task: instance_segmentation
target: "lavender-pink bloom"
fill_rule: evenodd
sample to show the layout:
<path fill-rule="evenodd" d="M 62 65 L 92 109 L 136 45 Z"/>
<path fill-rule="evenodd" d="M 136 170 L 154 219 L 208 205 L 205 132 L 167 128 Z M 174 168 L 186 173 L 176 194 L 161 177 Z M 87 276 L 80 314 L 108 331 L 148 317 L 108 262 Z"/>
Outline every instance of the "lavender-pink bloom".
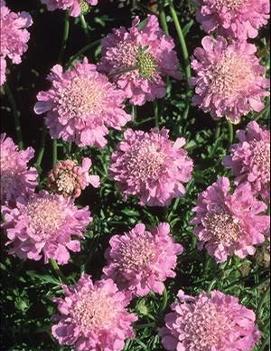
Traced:
<path fill-rule="evenodd" d="M 90 6 L 94 6 L 98 4 L 98 0 L 41 0 L 42 3 L 47 5 L 47 7 L 49 11 L 53 11 L 57 9 L 68 10 L 71 16 L 76 17 L 77 17 L 82 13 L 86 12 L 89 8 Z"/>
<path fill-rule="evenodd" d="M 130 297 L 124 292 L 120 292 L 117 287 L 111 279 L 102 279 L 93 283 L 89 275 L 84 274 L 77 283 L 73 287 L 64 286 L 65 297 L 61 298 L 55 299 L 58 305 L 59 315 L 55 318 L 58 323 L 52 326 L 52 334 L 58 340 L 59 344 L 72 346 L 75 351 L 122 351 L 125 345 L 125 339 L 134 337 L 134 333 L 132 327 L 132 323 L 136 321 L 137 317 L 133 314 L 128 312 L 127 307 L 130 301 Z"/>
<path fill-rule="evenodd" d="M 185 295 L 181 289 L 178 294 L 178 301 L 171 305 L 172 312 L 166 315 L 165 320 L 165 327 L 160 330 L 163 345 L 166 351 L 252 351 L 260 338 L 260 333 L 256 324 L 256 317 L 253 311 L 240 304 L 238 298 L 228 295 L 216 290 L 209 293 L 204 292 L 195 297 Z"/>
<path fill-rule="evenodd" d="M 80 243 L 78 239 L 83 237 L 83 233 L 88 225 L 92 220 L 90 213 L 87 207 L 80 209 L 75 206 L 72 199 L 67 199 L 60 195 L 50 194 L 46 192 L 42 192 L 37 194 L 33 194 L 29 199 L 22 198 L 18 198 L 15 208 L 10 208 L 6 206 L 1 207 L 8 239 L 9 240 L 7 244 L 11 246 L 10 253 L 15 255 L 23 259 L 39 260 L 43 257 L 46 264 L 49 259 L 54 259 L 60 264 L 64 264 L 68 263 L 70 256 L 69 251 L 76 252 L 80 252 Z"/>
<path fill-rule="evenodd" d="M 152 101 L 158 98 L 163 98 L 166 92 L 163 77 L 168 75 L 178 79 L 181 77 L 178 69 L 178 61 L 176 53 L 174 49 L 175 45 L 173 39 L 163 33 L 159 26 L 158 20 L 156 16 L 148 16 L 145 22 L 140 23 L 139 18 L 135 18 L 129 31 L 123 27 L 113 30 L 113 33 L 102 40 L 102 58 L 99 67 L 102 71 L 108 73 L 111 78 L 120 88 L 124 90 L 131 103 L 138 105 L 142 105 L 147 101 Z"/>
<path fill-rule="evenodd" d="M 159 130 L 153 128 L 150 132 L 136 131 L 129 129 L 125 131 L 123 141 L 119 144 L 117 149 L 113 154 L 110 169 L 111 175 L 118 184 L 125 196 L 136 195 L 139 197 L 141 205 L 157 206 L 167 206 L 173 198 L 184 195 L 185 191 L 184 184 L 188 182 L 191 178 L 193 163 L 191 159 L 184 148 L 185 142 L 185 138 L 179 138 L 174 142 L 169 139 L 169 131 L 165 129 Z"/>
<path fill-rule="evenodd" d="M 232 145 L 230 151 L 230 156 L 226 156 L 224 159 L 224 165 L 232 170 L 235 177 L 235 181 L 236 185 L 246 182 L 250 183 L 253 191 L 266 199 L 270 198 L 270 131 L 259 126 L 257 122 L 253 121 L 248 124 L 246 130 L 241 130 L 237 131 L 237 136 L 240 142 Z"/>
<path fill-rule="evenodd" d="M 232 195 L 230 192 L 230 183 L 229 179 L 221 176 L 218 180 L 199 195 L 197 205 L 194 209 L 195 217 L 192 221 L 195 226 L 195 234 L 199 240 L 199 246 L 201 250 L 205 246 L 210 255 L 214 256 L 218 262 L 223 262 L 227 260 L 228 256 L 236 255 L 242 258 L 255 253 L 255 245 L 262 244 L 265 240 L 265 235 L 269 227 L 270 216 L 262 214 L 266 211 L 267 207 L 263 202 L 256 199 L 252 191 L 249 183 L 239 185 Z"/>
<path fill-rule="evenodd" d="M 124 111 L 124 106 L 125 94 L 110 83 L 106 76 L 97 72 L 95 65 L 89 64 L 86 58 L 81 62 L 76 63 L 74 67 L 64 73 L 62 66 L 58 65 L 54 66 L 48 78 L 52 83 L 51 88 L 47 91 L 41 91 L 37 97 L 38 101 L 35 105 L 34 110 L 37 114 L 41 114 L 46 113 L 45 120 L 50 132 L 52 138 L 61 138 L 66 141 L 74 142 L 81 147 L 88 146 L 93 146 L 104 147 L 107 142 L 105 137 L 109 132 L 108 128 L 121 129 L 132 117 Z"/>
<path fill-rule="evenodd" d="M 5 80 L 6 58 L 8 58 L 15 64 L 21 63 L 21 57 L 26 51 L 28 47 L 27 43 L 30 37 L 29 32 L 25 29 L 32 25 L 32 19 L 30 15 L 26 12 L 16 13 L 11 11 L 6 5 L 5 0 L 0 0 L 0 49 L 1 71 L 1 86 Z"/>
<path fill-rule="evenodd" d="M 257 50 L 256 46 L 246 42 L 234 41 L 229 43 L 222 37 L 213 38 L 208 36 L 203 38 L 201 47 L 195 49 L 194 54 L 191 64 L 195 74 L 191 81 L 192 84 L 195 88 L 195 95 L 193 98 L 193 104 L 198 106 L 205 112 L 210 113 L 214 119 L 219 119 L 225 117 L 233 124 L 239 123 L 242 116 L 254 111 L 259 112 L 264 108 L 264 97 L 268 95 L 267 90 L 269 86 L 269 82 L 264 76 L 265 69 L 260 63 L 255 54 Z"/>
<path fill-rule="evenodd" d="M 6 136 L 6 134 L 0 134 L 0 157 L 1 179 L 1 204 L 7 200 L 10 205 L 15 202 L 16 198 L 20 196 L 26 196 L 31 193 L 33 193 L 37 184 L 38 173 L 34 167 L 28 167 L 28 163 L 34 156 L 34 148 L 29 147 L 25 150 L 19 150 L 18 146 L 14 143 L 12 139 Z"/>
<path fill-rule="evenodd" d="M 90 175 L 89 172 L 92 163 L 90 158 L 83 158 L 81 166 L 75 161 L 69 159 L 67 160 L 57 162 L 53 169 L 50 172 L 48 176 L 48 186 L 52 191 L 63 195 L 67 197 L 71 196 L 75 198 L 80 197 L 81 191 L 91 184 L 94 188 L 99 187 L 100 183 L 100 178 L 96 175 Z"/>
<path fill-rule="evenodd" d="M 110 247 L 106 253 L 108 264 L 103 271 L 106 277 L 111 278 L 115 281 L 120 289 L 129 291 L 136 296 L 143 296 L 152 291 L 161 294 L 165 288 L 164 281 L 169 277 L 173 278 L 177 274 L 174 272 L 177 262 L 177 256 L 183 252 L 182 245 L 175 243 L 170 234 L 170 226 L 166 223 L 160 223 L 158 227 L 148 232 L 143 224 L 138 224 L 130 231 L 122 235 L 116 235 L 111 238 L 110 243 Z"/>
<path fill-rule="evenodd" d="M 268 22 L 270 7 L 269 0 L 198 0 L 199 6 L 197 14 L 197 19 L 201 24 L 203 29 L 208 33 L 215 31 L 216 32 L 226 37 L 230 37 L 239 40 L 245 40 L 248 38 L 255 38 L 258 34 L 259 29 Z"/>

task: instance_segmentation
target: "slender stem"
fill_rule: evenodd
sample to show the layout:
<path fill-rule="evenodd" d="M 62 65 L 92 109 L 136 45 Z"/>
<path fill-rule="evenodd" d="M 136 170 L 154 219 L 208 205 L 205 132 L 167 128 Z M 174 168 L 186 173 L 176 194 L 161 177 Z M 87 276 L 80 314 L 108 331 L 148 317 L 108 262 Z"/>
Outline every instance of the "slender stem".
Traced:
<path fill-rule="evenodd" d="M 169 31 L 166 18 L 166 15 L 162 1 L 161 0 L 158 2 L 159 10 L 159 16 L 162 27 L 164 31 L 167 35 L 169 35 Z"/>
<path fill-rule="evenodd" d="M 53 145 L 52 143 L 53 149 L 53 167 L 57 162 L 58 158 L 57 157 L 57 140 L 53 140 Z"/>
<path fill-rule="evenodd" d="M 179 20 L 174 6 L 173 1 L 171 1 L 169 6 L 172 18 L 176 29 L 180 44 L 185 65 L 185 69 L 186 77 L 188 82 L 191 77 L 191 70 L 189 60 L 189 55 L 185 39 Z"/>
<path fill-rule="evenodd" d="M 261 311 L 262 308 L 268 298 L 269 296 L 270 298 L 270 287 L 269 285 L 265 292 L 257 308 L 256 314 L 258 319 L 259 318 Z"/>
<path fill-rule="evenodd" d="M 156 100 L 153 104 L 154 109 L 155 125 L 158 129 L 159 125 L 159 106 L 157 101 Z"/>
<path fill-rule="evenodd" d="M 49 261 L 51 266 L 53 270 L 63 283 L 64 281 L 65 283 L 65 278 L 59 267 L 57 263 L 54 259 L 50 259 Z"/>
<path fill-rule="evenodd" d="M 132 111 L 133 121 L 136 121 L 137 117 L 137 107 L 135 105 L 131 105 Z"/>
<path fill-rule="evenodd" d="M 69 20 L 69 14 L 70 13 L 66 12 L 64 20 L 64 26 L 63 33 L 62 44 L 58 59 L 58 63 L 59 61 L 61 63 L 63 59 L 63 55 L 67 46 L 68 39 L 69 35 L 69 27 L 70 29 Z"/>
<path fill-rule="evenodd" d="M 97 40 L 93 42 L 88 44 L 78 51 L 77 53 L 70 57 L 70 58 L 67 64 L 67 68 L 68 66 L 69 68 L 76 59 L 87 51 L 95 46 L 101 42 L 100 38 L 99 40 Z"/>
<path fill-rule="evenodd" d="M 233 130 L 233 125 L 230 121 L 226 121 L 228 122 L 228 129 L 229 137 L 228 135 L 229 139 L 229 144 L 232 144 L 233 142 L 233 133 L 234 135 Z"/>
<path fill-rule="evenodd" d="M 36 167 L 39 167 L 40 166 L 44 155 L 45 149 L 46 133 L 46 129 L 44 126 L 42 130 L 41 141 L 41 145 L 39 153 L 37 159 L 36 164 L 35 162 Z"/>
<path fill-rule="evenodd" d="M 81 24 L 86 36 L 89 37 L 89 30 L 88 25 L 83 14 L 81 14 L 80 17 Z"/>
<path fill-rule="evenodd" d="M 166 309 L 168 301 L 168 293 L 166 287 L 165 288 L 163 292 L 163 297 L 161 310 L 164 311 Z"/>
<path fill-rule="evenodd" d="M 19 146 L 20 149 L 24 148 L 23 147 L 23 140 L 21 127 L 20 120 L 20 116 L 19 112 L 17 108 L 16 102 L 11 90 L 10 89 L 8 85 L 6 83 L 5 87 L 6 93 L 10 103 L 12 112 L 14 118 L 16 135 L 17 135 L 17 142 Z"/>

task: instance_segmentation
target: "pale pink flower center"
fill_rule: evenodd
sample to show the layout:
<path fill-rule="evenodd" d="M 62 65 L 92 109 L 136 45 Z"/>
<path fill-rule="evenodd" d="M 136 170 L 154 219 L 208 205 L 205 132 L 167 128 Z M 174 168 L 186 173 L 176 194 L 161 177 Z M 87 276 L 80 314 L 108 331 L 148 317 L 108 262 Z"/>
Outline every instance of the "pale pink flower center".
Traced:
<path fill-rule="evenodd" d="M 210 89 L 213 94 L 217 94 L 225 98 L 236 97 L 236 95 L 241 94 L 247 90 L 253 83 L 254 79 L 254 75 L 248 62 L 238 55 L 230 53 L 226 55 L 222 60 L 215 65 L 210 78 Z"/>
<path fill-rule="evenodd" d="M 218 9 L 221 9 L 225 7 L 230 10 L 235 10 L 241 7 L 247 0 L 215 0 L 215 4 Z"/>
<path fill-rule="evenodd" d="M 27 215 L 29 219 L 29 224 L 32 229 L 36 234 L 40 235 L 40 238 L 46 238 L 52 236 L 54 236 L 57 231 L 62 224 L 64 219 L 63 213 L 63 209 L 59 204 L 57 200 L 48 199 L 44 198 L 39 198 L 41 199 L 36 199 L 29 203 L 27 207 Z"/>
<path fill-rule="evenodd" d="M 123 270 L 132 270 L 139 273 L 141 269 L 144 270 L 152 263 L 156 256 L 155 253 L 155 248 L 154 244 L 150 238 L 146 237 L 141 237 L 139 238 L 133 239 L 128 242 L 121 243 L 120 250 L 120 257 L 118 262 Z"/>
<path fill-rule="evenodd" d="M 53 186 L 55 186 L 57 192 L 66 195 L 72 195 L 77 187 L 81 188 L 80 187 L 76 178 L 76 174 L 69 170 L 60 170 L 56 176 Z"/>
<path fill-rule="evenodd" d="M 270 180 L 270 144 L 266 142 L 262 141 L 256 141 L 256 140 L 252 142 L 252 148 L 251 148 L 253 153 L 252 160 L 252 167 L 256 167 L 258 172 L 260 172 L 262 178 L 265 182 L 269 182 Z"/>
<path fill-rule="evenodd" d="M 76 302 L 73 312 L 74 317 L 80 326 L 86 330 L 91 330 L 104 329 L 109 328 L 115 325 L 116 321 L 117 312 L 114 306 L 114 301 L 107 295 L 100 290 L 92 291 L 87 295 L 83 296 L 80 300 Z"/>
<path fill-rule="evenodd" d="M 239 221 L 230 214 L 223 211 L 219 213 L 213 213 L 209 214 L 204 218 L 203 223 L 204 227 L 208 230 L 209 234 L 213 237 L 214 242 L 222 243 L 226 245 L 231 245 L 235 243 L 238 239 L 240 237 L 241 231 L 240 225 Z"/>
<path fill-rule="evenodd" d="M 68 82 L 66 86 L 59 90 L 59 93 L 56 99 L 57 108 L 61 115 L 67 114 L 70 118 L 76 117 L 83 118 L 84 115 L 94 114 L 98 112 L 101 112 L 105 96 L 105 92 L 102 88 L 96 81 L 90 79 L 75 77 L 69 84 Z"/>
<path fill-rule="evenodd" d="M 188 312 L 182 316 L 181 322 L 184 326 L 185 339 L 189 341 L 190 345 L 189 350 L 194 351 L 210 351 L 212 347 L 219 347 L 222 340 L 225 338 L 227 339 L 229 333 L 232 327 L 232 323 L 227 315 L 223 312 L 219 310 L 219 307 L 214 304 L 208 302 L 203 305 L 195 306 L 194 311 Z"/>
<path fill-rule="evenodd" d="M 129 153 L 127 163 L 127 168 L 130 174 L 136 178 L 141 179 L 144 181 L 148 179 L 158 179 L 163 169 L 164 162 L 166 157 L 164 153 L 160 151 L 158 146 L 153 143 L 144 143 L 140 145 L 133 148 Z"/>

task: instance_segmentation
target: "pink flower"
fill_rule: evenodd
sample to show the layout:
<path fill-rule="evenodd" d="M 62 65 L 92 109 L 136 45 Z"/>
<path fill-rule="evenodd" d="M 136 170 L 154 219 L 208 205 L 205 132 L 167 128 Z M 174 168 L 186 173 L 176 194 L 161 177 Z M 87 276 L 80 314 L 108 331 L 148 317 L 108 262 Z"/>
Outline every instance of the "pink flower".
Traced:
<path fill-rule="evenodd" d="M 92 175 L 88 174 L 92 163 L 90 158 L 84 158 L 82 162 L 82 166 L 78 165 L 76 161 L 71 160 L 59 161 L 54 167 L 51 171 L 48 176 L 48 186 L 52 191 L 67 197 L 71 196 L 75 198 L 79 197 L 81 195 L 81 191 L 84 190 L 90 183 L 94 188 L 99 187 L 100 183 L 100 179 L 99 176 Z"/>
<path fill-rule="evenodd" d="M 165 327 L 160 330 L 160 334 L 162 338 L 162 343 L 166 350 L 172 351 L 252 351 L 260 338 L 260 333 L 256 324 L 256 317 L 253 311 L 240 304 L 238 298 L 215 290 L 209 293 L 204 292 L 195 297 L 185 295 L 181 289 L 178 294 L 178 301 L 171 306 L 172 312 L 166 315 L 165 320 Z"/>
<path fill-rule="evenodd" d="M 152 101 L 158 98 L 164 97 L 166 92 L 163 77 L 168 75 L 178 79 L 180 78 L 177 55 L 174 49 L 175 45 L 173 39 L 163 33 L 159 26 L 158 19 L 154 16 L 149 16 L 142 24 L 137 16 L 134 20 L 132 26 L 128 31 L 123 27 L 113 30 L 113 34 L 110 34 L 102 40 L 102 58 L 99 67 L 103 71 L 108 73 L 111 78 L 120 88 L 124 90 L 131 103 L 138 105 L 142 105 L 147 101 Z"/>
<path fill-rule="evenodd" d="M 11 11 L 6 5 L 5 0 L 0 0 L 0 45 L 1 73 L 1 86 L 5 80 L 6 61 L 5 63 L 6 58 L 8 58 L 15 64 L 21 63 L 21 57 L 26 51 L 28 47 L 27 43 L 30 37 L 29 32 L 25 29 L 32 25 L 32 19 L 30 15 L 26 12 L 16 13 Z"/>
<path fill-rule="evenodd" d="M 125 196 L 132 195 L 138 195 L 141 205 L 158 206 L 167 206 L 173 198 L 184 195 L 185 189 L 183 184 L 188 182 L 191 178 L 193 163 L 184 148 L 185 142 L 185 138 L 179 138 L 174 142 L 169 139 L 168 130 L 164 129 L 160 131 L 153 128 L 150 132 L 136 131 L 129 129 L 125 131 L 123 140 L 118 146 L 117 151 L 113 152 L 110 169 L 111 175 L 118 184 Z"/>
<path fill-rule="evenodd" d="M 40 260 L 43 255 L 45 263 L 50 259 L 54 259 L 60 264 L 64 264 L 68 263 L 70 256 L 69 251 L 76 252 L 80 252 L 80 243 L 78 239 L 83 237 L 83 232 L 92 220 L 90 213 L 87 207 L 79 209 L 75 206 L 72 199 L 65 198 L 60 195 L 50 194 L 46 192 L 32 195 L 29 199 L 22 198 L 18 198 L 16 206 L 14 209 L 4 206 L 2 208 L 7 236 L 9 240 L 7 244 L 11 246 L 10 253 L 15 255 L 22 259 Z"/>
<path fill-rule="evenodd" d="M 0 157 L 1 179 L 1 203 L 8 201 L 10 205 L 15 202 L 16 198 L 20 196 L 25 196 L 31 193 L 33 193 L 37 184 L 38 173 L 34 167 L 29 168 L 28 165 L 29 161 L 34 157 L 34 148 L 29 147 L 25 150 L 19 150 L 17 145 L 13 141 L 12 139 L 6 136 L 6 134 L 0 134 Z"/>
<path fill-rule="evenodd" d="M 63 73 L 63 68 L 59 65 L 54 66 L 48 78 L 52 83 L 51 89 L 46 92 L 42 90 L 37 96 L 38 101 L 35 105 L 34 110 L 36 114 L 41 114 L 46 113 L 45 119 L 52 138 L 61 138 L 66 141 L 72 141 L 81 147 L 86 146 L 93 146 L 104 147 L 107 142 L 105 137 L 109 132 L 108 128 L 120 129 L 132 118 L 124 110 L 124 102 L 125 96 L 123 92 L 117 89 L 110 83 L 105 75 L 101 74 L 96 71 L 96 66 L 88 63 L 86 57 L 82 63 L 77 63 L 75 67 Z"/>
<path fill-rule="evenodd" d="M 53 11 L 57 9 L 68 10 L 71 16 L 76 17 L 80 15 L 82 13 L 87 12 L 90 6 L 94 6 L 98 4 L 98 0 L 41 0 L 42 3 L 47 5 L 47 7 L 49 11 Z"/>
<path fill-rule="evenodd" d="M 228 256 L 236 255 L 242 258 L 255 253 L 255 249 L 254 245 L 262 244 L 265 240 L 265 234 L 269 227 L 269 216 L 261 214 L 266 211 L 267 207 L 262 201 L 258 201 L 252 193 L 250 184 L 246 183 L 237 187 L 233 194 L 230 193 L 230 184 L 229 179 L 221 176 L 218 180 L 199 195 L 197 205 L 194 209 L 195 217 L 191 222 L 196 225 L 194 233 L 198 238 L 200 242 L 199 246 L 201 250 L 205 246 L 210 255 L 215 257 L 218 262 L 222 262 L 226 261 Z"/>
<path fill-rule="evenodd" d="M 245 40 L 248 38 L 255 38 L 258 34 L 258 30 L 264 25 L 268 23 L 270 7 L 268 0 L 198 0 L 200 6 L 197 13 L 197 19 L 201 24 L 203 29 L 208 33 L 215 31 L 220 34 L 226 37 L 234 38 L 238 40 Z"/>
<path fill-rule="evenodd" d="M 233 144 L 230 150 L 230 156 L 226 156 L 224 159 L 224 165 L 229 168 L 231 168 L 235 177 L 235 184 L 240 184 L 244 182 L 250 182 L 253 191 L 266 199 L 270 198 L 270 131 L 267 130 L 260 127 L 257 122 L 253 121 L 248 124 L 246 130 L 241 130 L 237 131 L 237 136 L 239 140 L 239 144 Z"/>
<path fill-rule="evenodd" d="M 59 314 L 56 318 L 58 323 L 52 326 L 52 334 L 58 340 L 59 344 L 72 346 L 75 351 L 120 351 L 124 349 L 125 343 L 125 339 L 134 337 L 134 333 L 132 327 L 132 323 L 136 321 L 137 317 L 133 314 L 128 312 L 127 307 L 130 301 L 129 297 L 126 293 L 118 291 L 117 287 L 111 279 L 103 279 L 94 283 L 89 276 L 85 274 L 80 279 L 77 284 L 71 287 L 64 286 L 64 291 L 65 297 L 55 299 L 58 305 Z"/>
<path fill-rule="evenodd" d="M 260 64 L 259 60 L 255 55 L 257 49 L 255 45 L 238 41 L 229 43 L 222 37 L 217 37 L 217 39 L 210 37 L 205 37 L 202 41 L 202 48 L 195 49 L 192 64 L 195 74 L 191 81 L 192 85 L 195 86 L 195 95 L 193 98 L 193 104 L 198 106 L 205 112 L 209 112 L 214 119 L 219 119 L 224 116 L 233 123 L 239 123 L 241 116 L 245 115 L 253 111 L 260 112 L 264 107 L 263 99 L 268 93 L 266 91 L 269 85 L 269 81 L 264 78 L 264 67 Z"/>
<path fill-rule="evenodd" d="M 161 294 L 165 288 L 164 282 L 168 277 L 172 278 L 176 276 L 175 270 L 177 262 L 177 256 L 183 252 L 183 248 L 181 244 L 176 244 L 171 237 L 169 224 L 165 223 L 160 223 L 158 227 L 150 231 L 146 231 L 144 224 L 138 224 L 129 232 L 122 235 L 116 235 L 111 238 L 110 243 L 110 247 L 106 253 L 108 264 L 103 271 L 106 277 L 111 278 L 115 281 L 120 289 L 128 291 L 137 296 L 143 296 L 152 291 Z"/>
<path fill-rule="evenodd" d="M 0 56 L 0 86 L 1 86 L 5 83 L 6 79 L 6 66 L 7 66 L 5 58 L 2 56 Z"/>

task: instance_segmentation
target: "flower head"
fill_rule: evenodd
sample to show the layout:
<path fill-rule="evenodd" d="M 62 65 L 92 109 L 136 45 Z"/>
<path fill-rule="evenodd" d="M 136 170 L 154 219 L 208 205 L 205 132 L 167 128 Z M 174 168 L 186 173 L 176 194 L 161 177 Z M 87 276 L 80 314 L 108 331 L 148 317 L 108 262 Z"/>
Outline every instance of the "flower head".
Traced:
<path fill-rule="evenodd" d="M 57 9 L 68 10 L 70 14 L 70 16 L 77 17 L 82 13 L 83 14 L 89 11 L 90 7 L 90 6 L 94 6 L 98 4 L 98 0 L 41 0 L 42 3 L 46 5 L 49 11 L 53 11 Z"/>
<path fill-rule="evenodd" d="M 200 242 L 200 248 L 206 247 L 209 254 L 215 257 L 218 262 L 225 262 L 228 256 L 236 255 L 242 258 L 248 255 L 252 255 L 256 252 L 254 245 L 259 245 L 265 241 L 265 235 L 269 225 L 269 216 L 262 214 L 266 211 L 267 207 L 263 202 L 257 200 L 254 196 L 251 187 L 248 183 L 238 186 L 232 195 L 230 192 L 230 184 L 229 179 L 225 177 L 221 177 L 205 191 L 199 195 L 197 205 L 194 209 L 195 217 L 192 221 L 196 226 L 194 231 Z"/>
<path fill-rule="evenodd" d="M 60 195 L 50 194 L 46 192 L 42 192 L 37 194 L 33 194 L 29 199 L 19 198 L 14 210 L 4 205 L 2 209 L 8 240 L 8 245 L 11 246 L 10 253 L 24 259 L 40 260 L 43 255 L 45 263 L 50 259 L 54 259 L 60 264 L 64 264 L 68 263 L 70 256 L 69 251 L 76 252 L 80 252 L 80 243 L 78 239 L 83 237 L 83 233 L 88 225 L 92 220 L 90 213 L 87 207 L 79 209 L 75 206 L 71 198 L 67 199 Z"/>
<path fill-rule="evenodd" d="M 147 101 L 152 101 L 165 95 L 165 84 L 162 77 L 169 75 L 177 79 L 181 78 L 178 69 L 178 61 L 176 53 L 174 50 L 175 45 L 172 38 L 164 34 L 160 28 L 156 16 L 148 16 L 145 22 L 140 23 L 139 18 L 135 18 L 129 31 L 123 27 L 113 30 L 113 33 L 102 40 L 102 58 L 99 67 L 102 71 L 108 73 L 113 81 L 118 85 L 118 87 L 124 90 L 131 103 L 138 105 L 142 105 Z"/>
<path fill-rule="evenodd" d="M 96 66 L 88 63 L 87 59 L 84 59 L 82 63 L 77 63 L 74 68 L 64 72 L 60 65 L 54 66 L 48 78 L 52 83 L 51 89 L 46 92 L 40 92 L 37 97 L 38 101 L 35 105 L 34 109 L 37 114 L 41 114 L 46 113 L 46 123 L 48 127 L 52 138 L 61 138 L 66 141 L 74 142 L 80 146 L 93 146 L 104 147 L 106 142 L 105 136 L 109 133 L 108 128 L 120 129 L 132 118 L 124 110 L 124 101 L 125 97 L 123 92 L 117 89 L 110 83 L 105 75 L 101 74 L 96 71 Z"/>
<path fill-rule="evenodd" d="M 119 288 L 126 290 L 137 296 L 143 296 L 147 294 L 151 291 L 161 294 L 165 287 L 163 282 L 169 277 L 175 277 L 174 269 L 176 268 L 177 260 L 177 256 L 183 252 L 182 245 L 175 243 L 170 235 L 170 226 L 166 223 L 160 223 L 158 227 L 150 231 L 146 231 L 144 224 L 138 224 L 129 232 L 124 235 L 116 235 L 111 238 L 110 243 L 110 247 L 106 253 L 108 264 L 104 269 L 105 276 L 112 279 L 117 283 Z"/>
<path fill-rule="evenodd" d="M 203 29 L 208 33 L 215 31 L 220 34 L 226 37 L 234 38 L 238 40 L 245 40 L 248 38 L 255 38 L 258 34 L 258 30 L 264 25 L 268 23 L 270 7 L 268 0 L 198 0 L 200 6 L 197 13 L 197 19 L 201 24 Z"/>
<path fill-rule="evenodd" d="M 204 292 L 195 297 L 188 296 L 180 289 L 178 296 L 178 301 L 171 306 L 172 312 L 166 315 L 165 320 L 165 327 L 161 329 L 162 343 L 167 351 L 209 351 L 213 350 L 220 351 L 252 351 L 260 338 L 260 333 L 255 323 L 256 317 L 253 311 L 240 304 L 237 298 L 215 290 L 209 293 Z"/>
<path fill-rule="evenodd" d="M 246 182 L 250 183 L 253 191 L 267 200 L 270 196 L 270 131 L 267 130 L 260 127 L 257 122 L 253 121 L 248 124 L 246 130 L 241 130 L 237 131 L 237 136 L 240 142 L 232 145 L 230 151 L 230 156 L 226 156 L 224 160 L 224 165 L 229 168 L 231 168 L 235 177 L 235 181 L 236 185 Z"/>
<path fill-rule="evenodd" d="M 52 327 L 52 333 L 61 345 L 71 345 L 75 351 L 98 351 L 102 350 L 113 351 L 120 351 L 124 349 L 125 339 L 134 337 L 134 333 L 132 327 L 132 323 L 136 321 L 137 317 L 133 314 L 128 312 L 127 307 L 130 301 L 130 297 L 124 292 L 120 292 L 117 287 L 111 279 L 103 279 L 93 283 L 89 275 L 84 274 L 77 283 L 77 284 L 71 287 L 64 286 L 65 297 L 56 299 L 58 306 L 59 314 L 56 318 L 59 322 Z"/>
<path fill-rule="evenodd" d="M 204 112 L 209 112 L 214 119 L 219 119 L 224 116 L 233 123 L 239 123 L 241 116 L 253 111 L 260 112 L 264 107 L 263 99 L 267 94 L 267 89 L 269 85 L 269 81 L 264 78 L 264 67 L 260 65 L 259 60 L 255 55 L 257 49 L 255 45 L 239 41 L 228 43 L 224 38 L 220 37 L 216 39 L 211 37 L 205 37 L 202 41 L 202 48 L 197 48 L 194 53 L 194 57 L 192 61 L 192 67 L 195 71 L 195 75 L 192 79 L 192 85 L 195 86 L 195 95 L 193 98 L 194 105 L 198 105 Z"/>
<path fill-rule="evenodd" d="M 5 0 L 0 0 L 0 29 L 1 27 L 0 36 L 0 49 L 1 71 L 1 85 L 5 82 L 6 58 L 8 58 L 15 64 L 19 64 L 21 61 L 21 57 L 26 51 L 28 47 L 27 43 L 30 37 L 30 35 L 26 28 L 30 27 L 32 24 L 32 19 L 30 15 L 26 12 L 16 13 L 11 11 L 6 5 Z"/>
<path fill-rule="evenodd" d="M 25 150 L 19 150 L 17 145 L 13 141 L 12 139 L 6 136 L 6 134 L 0 134 L 0 158 L 1 180 L 1 204 L 8 200 L 9 204 L 15 202 L 16 198 L 20 196 L 25 196 L 29 194 L 34 192 L 37 182 L 38 173 L 34 167 L 29 168 L 28 165 L 29 161 L 34 157 L 34 150 L 30 146 Z"/>
<path fill-rule="evenodd" d="M 48 186 L 52 191 L 67 197 L 71 196 L 75 198 L 79 197 L 82 191 L 90 184 L 94 187 L 99 187 L 100 181 L 99 176 L 89 175 L 89 170 L 91 166 L 92 162 L 89 158 L 84 158 L 81 166 L 75 161 L 71 160 L 59 161 L 54 167 L 51 171 L 48 176 Z"/>
<path fill-rule="evenodd" d="M 169 204 L 172 199 L 182 195 L 185 193 L 184 183 L 186 183 L 190 180 L 193 167 L 193 163 L 184 149 L 185 139 L 180 137 L 174 142 L 169 139 L 168 130 L 164 129 L 161 130 L 153 129 L 150 132 L 136 131 L 129 129 L 124 133 L 124 139 L 113 154 L 110 169 L 111 174 L 113 178 L 118 184 L 121 190 L 126 196 L 131 195 L 138 195 L 141 205 L 158 206 L 165 206 Z"/>

